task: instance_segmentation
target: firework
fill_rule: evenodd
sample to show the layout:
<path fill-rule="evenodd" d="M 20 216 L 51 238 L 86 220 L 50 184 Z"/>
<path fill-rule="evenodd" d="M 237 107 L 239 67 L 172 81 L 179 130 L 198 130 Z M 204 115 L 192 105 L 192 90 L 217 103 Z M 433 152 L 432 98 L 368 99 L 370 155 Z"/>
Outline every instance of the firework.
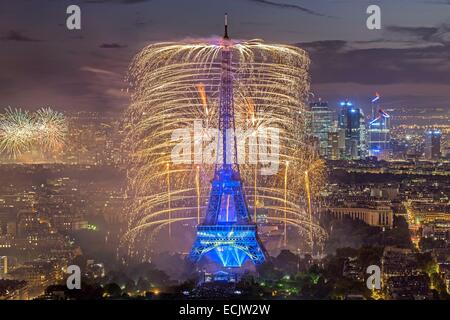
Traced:
<path fill-rule="evenodd" d="M 55 111 L 50 108 L 43 108 L 34 113 L 34 123 L 36 130 L 36 138 L 40 139 L 42 148 L 47 151 L 59 151 L 64 146 L 68 128 L 66 119 L 62 113 Z"/>
<path fill-rule="evenodd" d="M 31 117 L 28 112 L 20 110 L 8 108 L 1 117 L 0 122 L 0 150 L 14 157 L 21 154 L 29 149 L 34 138 L 35 128 Z"/>
<path fill-rule="evenodd" d="M 53 152 L 59 150 L 63 146 L 67 132 L 67 124 L 63 115 L 49 108 L 43 108 L 32 114 L 27 111 L 23 111 L 20 109 L 15 109 L 7 108 L 4 113 L 0 116 L 0 151 L 14 158 L 37 147 L 44 151 L 49 151 Z"/>
<path fill-rule="evenodd" d="M 196 145 L 215 138 L 214 128 L 218 126 L 217 119 L 221 76 L 220 54 L 222 47 L 219 40 L 184 43 L 164 43 L 151 45 L 143 49 L 135 58 L 130 67 L 130 83 L 133 92 L 132 101 L 127 113 L 127 134 L 126 145 L 130 147 L 129 194 L 133 200 L 129 217 L 129 231 L 126 236 L 132 250 L 136 250 L 138 241 L 152 241 L 158 232 L 174 223 L 199 222 L 199 212 L 204 213 L 214 165 L 206 163 L 197 164 Z M 299 48 L 288 46 L 267 44 L 258 40 L 234 42 L 231 48 L 233 55 L 235 120 L 237 129 L 245 132 L 260 133 L 271 127 L 279 129 L 279 148 L 276 155 L 278 170 L 273 175 L 264 175 L 263 170 L 265 164 L 259 151 L 267 145 L 258 137 L 256 145 L 239 146 L 238 154 L 259 159 L 257 163 L 240 163 L 240 172 L 245 183 L 248 205 L 257 213 L 256 207 L 267 209 L 268 215 L 264 218 L 264 222 L 285 224 L 296 228 L 301 238 L 311 245 L 324 239 L 325 233 L 317 224 L 312 205 L 317 199 L 324 177 L 324 165 L 306 139 L 305 98 L 309 89 L 308 67 L 310 62 L 306 53 Z M 172 164 L 171 154 L 178 142 L 173 139 L 173 132 L 187 128 L 193 138 L 190 159 L 186 164 Z M 193 130 L 195 120 L 202 120 L 204 141 L 196 142 Z"/>

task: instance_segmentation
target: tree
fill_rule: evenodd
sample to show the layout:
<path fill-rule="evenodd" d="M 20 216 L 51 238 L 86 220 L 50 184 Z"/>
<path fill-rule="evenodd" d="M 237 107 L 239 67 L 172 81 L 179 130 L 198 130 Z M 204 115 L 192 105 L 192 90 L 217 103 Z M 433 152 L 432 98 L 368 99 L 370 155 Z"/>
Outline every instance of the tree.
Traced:
<path fill-rule="evenodd" d="M 148 270 L 146 274 L 147 278 L 150 282 L 150 283 L 154 284 L 158 286 L 162 286 L 166 285 L 170 282 L 170 278 L 164 271 L 151 268 L 153 269 Z"/>
<path fill-rule="evenodd" d="M 417 262 L 420 269 L 429 275 L 430 275 L 437 272 L 437 265 L 434 260 L 430 252 L 425 252 L 427 253 L 418 253 L 416 257 L 417 258 Z"/>
<path fill-rule="evenodd" d="M 133 280 L 129 280 L 125 285 L 125 291 L 129 293 L 129 292 L 133 292 L 136 291 L 137 286 L 136 285 L 134 281 Z"/>
<path fill-rule="evenodd" d="M 111 297 L 120 297 L 122 293 L 122 291 L 119 285 L 115 283 L 110 283 L 105 286 L 105 293 L 109 295 Z"/>
<path fill-rule="evenodd" d="M 435 290 L 437 291 L 439 299 L 446 300 L 450 299 L 450 295 L 447 292 L 445 283 L 438 273 L 432 273 L 430 277 L 431 283 Z"/>
<path fill-rule="evenodd" d="M 366 267 L 372 265 L 379 265 L 382 257 L 383 249 L 382 247 L 369 247 L 365 246 L 367 247 L 363 247 L 358 250 L 358 257 L 359 263 L 362 267 Z"/>
<path fill-rule="evenodd" d="M 285 273 L 295 274 L 297 270 L 297 266 L 299 262 L 299 257 L 290 251 L 288 250 L 281 250 L 280 254 L 273 260 L 274 266 Z"/>
<path fill-rule="evenodd" d="M 81 286 L 81 290 L 66 290 L 65 292 L 67 296 L 71 299 L 80 300 L 98 300 L 103 298 L 104 289 L 100 286 L 95 284 L 93 285 L 82 283 Z"/>
<path fill-rule="evenodd" d="M 257 270 L 262 280 L 271 281 L 276 281 L 280 280 L 283 276 L 283 273 L 275 268 L 274 264 L 271 262 L 267 262 L 257 267 Z"/>
<path fill-rule="evenodd" d="M 137 290 L 142 291 L 146 291 L 150 288 L 150 284 L 147 280 L 140 276 L 137 282 Z"/>

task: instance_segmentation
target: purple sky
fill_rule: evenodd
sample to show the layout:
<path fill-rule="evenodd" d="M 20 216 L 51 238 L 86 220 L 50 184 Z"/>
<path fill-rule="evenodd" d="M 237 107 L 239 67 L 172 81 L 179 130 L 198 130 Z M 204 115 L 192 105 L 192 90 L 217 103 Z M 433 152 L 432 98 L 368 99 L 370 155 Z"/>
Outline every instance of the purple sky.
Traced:
<path fill-rule="evenodd" d="M 142 47 L 151 42 L 183 39 L 187 37 L 207 37 L 221 34 L 224 12 L 229 12 L 231 37 L 244 39 L 261 38 L 267 41 L 297 45 L 308 50 L 312 59 L 312 83 L 314 92 L 334 104 L 339 98 L 350 97 L 361 105 L 368 104 L 369 97 L 376 91 L 380 92 L 388 106 L 439 107 L 450 109 L 450 0 L 398 0 L 394 1 L 336 0 L 155 0 L 1 0 L 0 5 L 0 109 L 9 106 L 33 109 L 48 105 L 60 110 L 120 111 L 126 107 L 128 100 L 122 89 L 126 87 L 124 79 L 130 60 Z M 82 31 L 70 31 L 65 28 L 66 6 L 77 3 L 82 9 Z M 382 31 L 370 31 L 365 27 L 366 9 L 369 4 L 379 4 L 382 10 Z"/>

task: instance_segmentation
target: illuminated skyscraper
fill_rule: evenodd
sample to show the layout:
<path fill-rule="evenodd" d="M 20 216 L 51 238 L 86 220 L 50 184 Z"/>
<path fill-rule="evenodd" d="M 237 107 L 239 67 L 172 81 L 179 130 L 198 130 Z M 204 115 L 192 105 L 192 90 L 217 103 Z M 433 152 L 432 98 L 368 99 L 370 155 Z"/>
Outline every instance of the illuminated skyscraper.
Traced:
<path fill-rule="evenodd" d="M 341 142 L 341 136 L 343 136 L 342 132 L 334 128 L 333 130 L 329 132 L 328 137 L 328 157 L 326 158 L 333 160 L 339 160 L 341 157 L 341 153 L 343 153 L 342 149 L 346 150 L 345 149 L 341 147 L 345 146 L 344 142 Z"/>
<path fill-rule="evenodd" d="M 316 102 L 310 103 L 311 120 L 311 133 L 314 137 L 318 139 L 319 154 L 324 157 L 328 159 L 330 150 L 329 145 L 329 138 L 328 136 L 331 131 L 332 123 L 332 113 L 329 109 L 327 102 L 320 101 Z"/>
<path fill-rule="evenodd" d="M 364 119 L 364 114 L 361 109 L 354 106 L 352 102 L 348 101 L 345 101 L 340 103 L 341 108 L 339 112 L 338 123 L 339 130 L 344 133 L 345 141 L 345 147 L 344 154 L 341 156 L 345 159 L 354 160 L 364 159 L 366 156 L 366 133 Z"/>
<path fill-rule="evenodd" d="M 359 150 L 359 159 L 365 159 L 368 155 L 368 134 L 365 120 L 365 116 L 363 110 L 361 109 L 359 110 L 360 116 L 360 140 L 358 148 Z"/>
<path fill-rule="evenodd" d="M 429 130 L 426 132 L 425 143 L 425 155 L 426 159 L 431 160 L 438 160 L 441 156 L 441 142 L 442 132 L 439 130 Z"/>
<path fill-rule="evenodd" d="M 377 157 L 379 161 L 380 160 L 387 160 L 390 158 L 392 150 L 391 149 L 391 137 L 390 133 L 391 123 L 391 119 L 390 115 L 380 108 L 377 113 L 375 118 L 370 121 L 369 126 L 369 156 Z"/>

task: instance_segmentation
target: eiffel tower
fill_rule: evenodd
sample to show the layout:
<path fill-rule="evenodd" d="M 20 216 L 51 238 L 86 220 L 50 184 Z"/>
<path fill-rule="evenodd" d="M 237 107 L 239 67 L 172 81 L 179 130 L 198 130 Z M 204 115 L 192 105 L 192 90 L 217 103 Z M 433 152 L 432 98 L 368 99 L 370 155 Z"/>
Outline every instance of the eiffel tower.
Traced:
<path fill-rule="evenodd" d="M 222 147 L 222 154 L 218 154 L 222 161 L 217 161 L 209 198 L 206 215 L 203 223 L 197 226 L 197 236 L 189 256 L 190 260 L 195 263 L 200 261 L 204 256 L 208 256 L 224 267 L 241 267 L 248 258 L 255 264 L 261 264 L 267 259 L 267 254 L 258 237 L 256 222 L 251 221 L 240 176 L 239 166 L 237 162 L 237 147 L 235 131 L 235 123 L 233 97 L 233 79 L 231 43 L 228 34 L 227 14 L 225 16 L 225 30 L 221 53 L 220 107 L 219 118 L 219 140 Z"/>

